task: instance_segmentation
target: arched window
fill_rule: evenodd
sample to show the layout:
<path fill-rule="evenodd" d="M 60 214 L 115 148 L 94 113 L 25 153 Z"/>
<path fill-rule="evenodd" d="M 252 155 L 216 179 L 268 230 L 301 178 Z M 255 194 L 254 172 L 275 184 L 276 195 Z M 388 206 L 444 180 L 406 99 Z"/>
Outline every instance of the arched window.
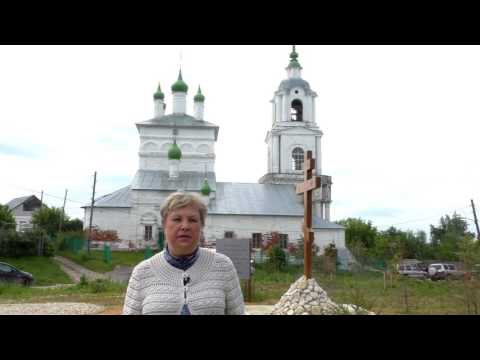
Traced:
<path fill-rule="evenodd" d="M 293 170 L 303 170 L 304 156 L 304 152 L 302 148 L 298 147 L 296 147 L 292 152 L 292 166 Z"/>
<path fill-rule="evenodd" d="M 291 121 L 303 121 L 303 107 L 302 102 L 298 99 L 296 99 L 292 101 L 291 106 Z"/>

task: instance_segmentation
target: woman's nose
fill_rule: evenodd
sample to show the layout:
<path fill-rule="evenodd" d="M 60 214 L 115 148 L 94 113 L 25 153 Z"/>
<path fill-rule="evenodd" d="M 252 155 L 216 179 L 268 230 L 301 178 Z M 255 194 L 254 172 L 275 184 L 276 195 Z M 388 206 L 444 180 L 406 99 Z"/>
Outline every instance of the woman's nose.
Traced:
<path fill-rule="evenodd" d="M 190 225 L 188 221 L 182 221 L 181 225 L 181 229 L 188 229 Z"/>

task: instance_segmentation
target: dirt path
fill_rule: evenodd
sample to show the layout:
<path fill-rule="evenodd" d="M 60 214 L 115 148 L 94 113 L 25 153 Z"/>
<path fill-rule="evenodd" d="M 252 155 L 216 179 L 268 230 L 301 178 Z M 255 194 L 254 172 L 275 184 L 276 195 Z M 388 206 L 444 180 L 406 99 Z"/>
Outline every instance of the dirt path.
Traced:
<path fill-rule="evenodd" d="M 103 279 L 108 278 L 103 274 L 98 273 L 85 268 L 66 258 L 59 256 L 55 256 L 53 259 L 58 263 L 63 271 L 76 283 L 80 282 L 81 275 L 84 275 L 88 280 Z"/>

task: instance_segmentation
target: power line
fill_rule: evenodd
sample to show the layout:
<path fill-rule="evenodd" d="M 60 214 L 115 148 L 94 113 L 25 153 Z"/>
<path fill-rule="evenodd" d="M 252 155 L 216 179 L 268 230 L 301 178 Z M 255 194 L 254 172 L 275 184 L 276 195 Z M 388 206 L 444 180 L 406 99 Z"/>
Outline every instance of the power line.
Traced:
<path fill-rule="evenodd" d="M 38 194 L 40 194 L 43 192 L 43 195 L 62 200 L 64 200 L 64 197 L 51 194 L 49 194 L 45 192 L 37 190 L 25 188 L 10 184 L 10 186 L 23 190 L 31 192 Z M 68 202 L 72 202 L 82 204 L 86 204 L 89 202 L 87 201 L 81 201 L 70 199 L 65 200 Z"/>
<path fill-rule="evenodd" d="M 409 223 L 423 221 L 428 220 L 433 218 L 437 218 L 438 220 L 438 216 L 441 216 L 446 213 L 456 212 L 464 209 L 471 208 L 470 206 L 465 206 L 467 207 L 458 208 L 450 211 L 442 212 L 441 214 L 420 219 L 415 219 L 401 222 L 393 224 L 377 225 L 378 226 L 395 226 Z"/>

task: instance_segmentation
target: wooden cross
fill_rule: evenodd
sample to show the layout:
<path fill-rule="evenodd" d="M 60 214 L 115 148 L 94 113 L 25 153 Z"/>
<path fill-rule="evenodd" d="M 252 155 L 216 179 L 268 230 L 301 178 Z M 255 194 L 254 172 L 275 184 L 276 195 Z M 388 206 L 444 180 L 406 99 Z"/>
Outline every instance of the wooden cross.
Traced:
<path fill-rule="evenodd" d="M 307 279 L 312 278 L 312 246 L 314 239 L 314 234 L 312 230 L 312 192 L 321 186 L 321 178 L 317 176 L 312 176 L 312 172 L 315 168 L 315 159 L 312 158 L 312 151 L 307 151 L 304 156 L 304 182 L 296 185 L 296 194 L 304 194 L 304 222 L 303 226 L 304 238 L 304 274 Z"/>

